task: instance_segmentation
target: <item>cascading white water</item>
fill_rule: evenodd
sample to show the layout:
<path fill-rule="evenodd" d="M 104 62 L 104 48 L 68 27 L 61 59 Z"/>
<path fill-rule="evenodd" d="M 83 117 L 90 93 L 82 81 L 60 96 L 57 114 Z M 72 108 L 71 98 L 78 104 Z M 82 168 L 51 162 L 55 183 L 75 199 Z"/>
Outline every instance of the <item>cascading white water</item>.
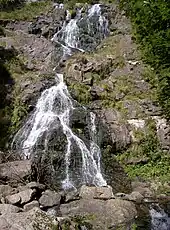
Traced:
<path fill-rule="evenodd" d="M 67 139 L 67 149 L 65 155 L 65 161 L 66 167 L 65 171 L 66 177 L 62 183 L 64 189 L 71 188 L 75 188 L 69 174 L 70 159 L 71 149 L 72 142 L 76 143 L 77 147 L 80 149 L 82 158 L 82 183 L 89 184 L 93 184 L 97 186 L 105 186 L 106 183 L 102 176 L 100 168 L 100 149 L 95 142 L 91 141 L 91 146 L 90 151 L 86 146 L 84 142 L 77 136 L 73 133 L 69 126 L 70 112 L 74 109 L 71 98 L 68 91 L 66 86 L 63 81 L 63 74 L 57 74 L 57 79 L 59 82 L 57 86 L 53 86 L 43 92 L 37 103 L 35 112 L 26 123 L 25 127 L 33 126 L 29 131 L 23 127 L 23 131 L 21 139 L 25 139 L 24 140 L 21 147 L 26 158 L 30 158 L 30 157 L 36 146 L 37 140 L 46 132 L 48 132 L 51 127 L 55 126 L 55 123 L 59 120 L 63 129 L 63 131 Z M 95 128 L 94 113 L 92 116 L 92 131 L 93 139 L 95 136 Z M 26 134 L 24 131 L 26 130 Z"/>
<path fill-rule="evenodd" d="M 73 100 L 68 92 L 67 87 L 64 83 L 62 74 L 57 74 L 56 78 L 57 84 L 48 89 L 43 92 L 36 105 L 35 111 L 25 124 L 16 135 L 13 141 L 13 146 L 21 151 L 25 158 L 30 158 L 36 150 L 39 140 L 43 138 L 43 151 L 48 151 L 48 135 L 53 129 L 57 129 L 57 124 L 62 127 L 64 135 L 66 136 L 67 144 L 65 152 L 65 178 L 62 182 L 63 189 L 67 189 L 74 188 L 74 183 L 70 170 L 72 148 L 73 142 L 77 147 L 81 154 L 81 183 L 86 184 L 92 184 L 98 186 L 105 186 L 107 185 L 101 173 L 100 163 L 101 153 L 96 139 L 97 133 L 95 123 L 95 114 L 90 113 L 91 123 L 91 136 L 90 145 L 88 148 L 82 139 L 75 135 L 69 126 L 70 117 L 70 113 L 74 111 Z M 72 55 L 72 48 L 82 51 L 79 42 L 80 35 L 77 23 L 81 16 L 81 10 L 79 10 L 75 19 L 71 19 L 68 23 L 64 23 L 62 30 L 55 34 L 52 40 L 58 42 L 63 48 L 63 55 Z M 97 20 L 99 20 L 101 27 L 103 26 L 101 18 L 101 14 L 100 5 L 96 4 L 88 11 L 87 19 L 97 14 Z M 68 11 L 66 19 L 69 19 L 70 15 Z"/>
<path fill-rule="evenodd" d="M 91 34 L 95 35 L 97 30 L 100 39 L 108 35 L 108 20 L 102 15 L 101 10 L 100 4 L 95 4 L 88 10 L 87 14 L 88 15 L 83 17 L 81 13 L 82 9 L 77 9 L 76 17 L 73 19 L 71 19 L 71 15 L 69 11 L 67 9 L 66 21 L 63 26 L 61 30 L 59 31 L 53 36 L 52 41 L 58 43 L 62 46 L 63 50 L 63 57 L 66 57 L 72 55 L 73 50 L 77 50 L 83 52 L 84 52 L 84 50 L 81 44 L 80 40 L 81 36 L 85 36 L 82 33 L 83 29 L 78 26 L 79 22 L 84 19 L 85 19 L 88 28 L 88 32 L 91 36 Z M 93 31 L 95 27 L 95 32 L 93 32 Z M 66 22 L 69 21 L 68 23 Z"/>
<path fill-rule="evenodd" d="M 168 217 L 168 214 L 161 208 L 160 207 L 158 204 L 157 206 L 153 208 L 152 206 L 150 210 L 151 222 L 151 230 L 170 230 L 170 217 Z"/>
<path fill-rule="evenodd" d="M 92 6 L 88 11 L 88 17 L 89 21 L 88 26 L 90 32 L 91 28 L 91 24 L 90 19 L 93 17 L 97 16 L 99 19 L 98 18 L 99 24 L 98 29 L 99 31 L 104 37 L 107 36 L 108 32 L 109 32 L 108 29 L 108 20 L 102 15 L 101 10 L 100 4 L 96 4 Z"/>
<path fill-rule="evenodd" d="M 58 43 L 58 41 L 63 48 L 63 55 L 65 58 L 68 54 L 70 56 L 72 53 L 72 49 L 76 49 L 80 51 L 84 51 L 80 48 L 79 47 L 79 27 L 77 26 L 77 22 L 81 16 L 81 10 L 78 10 L 76 18 L 70 20 L 68 24 L 65 22 L 61 30 L 55 34 L 51 41 L 53 41 Z M 67 9 L 66 21 L 68 21 L 71 17 L 71 15 L 69 11 Z M 59 40 L 59 36 L 61 36 L 60 38 Z"/>
<path fill-rule="evenodd" d="M 91 112 L 90 114 L 91 126 L 91 136 L 92 140 L 90 146 L 90 150 L 92 155 L 96 162 L 98 170 L 98 173 L 97 173 L 95 178 L 94 179 L 93 184 L 101 184 L 98 186 L 104 186 L 104 185 L 106 186 L 107 184 L 105 180 L 103 178 L 101 172 L 100 164 L 101 156 L 101 152 L 99 146 L 95 143 L 97 143 L 96 136 L 97 138 L 97 132 L 95 122 L 95 117 L 96 117 L 94 113 Z"/>

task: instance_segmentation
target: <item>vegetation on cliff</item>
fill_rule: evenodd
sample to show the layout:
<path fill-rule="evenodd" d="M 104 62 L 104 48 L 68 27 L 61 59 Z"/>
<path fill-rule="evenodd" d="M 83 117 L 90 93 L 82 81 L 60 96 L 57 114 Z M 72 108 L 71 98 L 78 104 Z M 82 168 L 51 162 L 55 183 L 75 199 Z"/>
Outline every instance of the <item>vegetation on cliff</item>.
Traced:
<path fill-rule="evenodd" d="M 29 21 L 41 14 L 43 13 L 47 13 L 50 9 L 52 6 L 52 1 L 48 0 L 44 1 L 28 3 L 26 3 L 21 0 L 0 0 L 0 19 L 8 19 L 23 20 L 27 20 Z"/>
<path fill-rule="evenodd" d="M 166 182 L 169 180 L 170 176 L 170 158 L 169 153 L 163 152 L 158 138 L 156 134 L 156 128 L 155 123 L 152 119 L 148 119 L 147 124 L 148 129 L 147 130 L 146 134 L 140 130 L 139 129 L 134 132 L 135 137 L 136 141 L 129 149 L 124 152 L 117 155 L 117 159 L 124 165 L 125 170 L 132 179 L 137 178 L 147 179 L 157 181 Z"/>
<path fill-rule="evenodd" d="M 170 32 L 169 24 L 170 18 L 170 0 L 163 0 L 153 1 L 149 0 L 145 1 L 137 0 L 121 0 L 120 2 L 122 7 L 126 10 L 127 14 L 131 19 L 134 26 L 135 36 L 136 40 L 140 43 L 143 55 L 144 60 L 149 64 L 150 64 L 155 71 L 156 75 L 152 75 L 148 80 L 153 83 L 155 88 L 156 86 L 159 101 L 164 111 L 168 118 L 170 118 L 170 83 L 169 79 L 170 75 L 170 54 L 169 50 Z"/>

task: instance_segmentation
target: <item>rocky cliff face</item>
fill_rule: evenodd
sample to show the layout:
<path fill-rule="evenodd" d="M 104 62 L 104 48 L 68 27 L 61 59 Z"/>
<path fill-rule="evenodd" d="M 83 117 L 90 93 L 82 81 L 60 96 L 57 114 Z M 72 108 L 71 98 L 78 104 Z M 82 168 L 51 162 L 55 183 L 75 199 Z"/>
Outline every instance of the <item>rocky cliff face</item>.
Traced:
<path fill-rule="evenodd" d="M 120 11 L 118 5 L 104 3 L 101 7 L 102 14 L 107 20 L 109 29 L 105 28 L 102 35 L 96 32 L 95 16 L 90 22 L 92 34 L 86 23 L 87 4 L 81 4 L 83 19 L 78 22 L 80 37 L 79 43 L 86 52 L 78 47 L 72 47 L 70 42 L 69 49 L 75 54 L 71 57 L 63 56 L 62 40 L 65 33 L 58 34 L 59 41 L 51 40 L 58 31 L 72 19 L 76 18 L 76 14 L 73 9 L 70 14 L 60 5 L 51 6 L 49 12 L 28 21 L 17 21 L 5 20 L 1 21 L 5 29 L 0 35 L 0 70 L 2 74 L 0 92 L 3 99 L 0 108 L 1 129 L 0 136 L 0 148 L 10 150 L 10 143 L 14 135 L 21 127 L 29 129 L 33 124 L 37 101 L 44 90 L 56 85 L 55 71 L 62 73 L 70 94 L 73 98 L 72 102 L 74 107 L 69 114 L 69 127 L 77 137 L 83 141 L 88 148 L 93 140 L 91 114 L 95 115 L 95 142 L 101 150 L 101 173 L 103 177 L 111 187 L 99 188 L 93 187 L 94 181 L 87 183 L 89 187 L 82 187 L 80 191 L 67 194 L 46 190 L 44 185 L 34 184 L 21 188 L 16 184 L 36 180 L 56 190 L 61 190 L 62 183 L 65 179 L 67 163 L 65 158 L 66 146 L 69 138 L 63 131 L 63 120 L 58 116 L 50 126 L 52 132 L 43 134 L 29 154 L 32 156 L 30 160 L 12 162 L 9 170 L 9 163 L 0 165 L 0 178 L 3 182 L 2 189 L 6 189 L 4 183 L 12 185 L 16 190 L 8 187 L 10 194 L 3 194 L 0 205 L 1 219 L 4 229 L 11 227 L 16 219 L 19 227 L 25 224 L 20 220 L 27 219 L 31 229 L 43 229 L 42 216 L 45 222 L 45 227 L 49 229 L 96 229 L 115 229 L 119 227 L 130 229 L 137 214 L 135 204 L 140 202 L 142 209 L 146 199 L 154 197 L 148 187 L 156 191 L 161 189 L 163 184 L 168 192 L 170 188 L 166 182 L 169 175 L 170 158 L 168 154 L 169 150 L 169 123 L 162 117 L 162 112 L 157 102 L 154 89 L 147 82 L 147 77 L 153 71 L 141 61 L 140 54 L 133 38 L 131 25 L 124 13 Z M 83 160 L 81 150 L 73 137 L 70 153 L 69 171 L 75 187 L 79 188 L 83 185 L 82 179 L 83 173 L 81 169 Z M 13 143 L 14 149 L 8 154 L 0 153 L 1 163 L 10 160 L 21 160 L 23 156 L 23 150 L 17 147 L 24 141 L 22 128 Z M 124 167 L 132 178 L 139 177 L 149 180 L 155 180 L 162 183 L 136 186 L 137 182 L 132 183 L 125 171 Z M 54 108 L 60 108 L 61 102 L 57 97 Z M 131 192 L 133 188 L 137 193 L 127 195 L 119 192 Z M 11 208 L 10 214 L 3 210 L 7 208 Z M 43 140 L 48 140 L 48 147 L 44 148 L 46 142 Z M 46 213 L 52 213 L 52 217 L 48 217 Z M 71 216 L 67 219 L 60 216 Z M 79 3 L 75 7 L 80 8 Z M 116 197 L 112 194 L 118 193 Z"/>
<path fill-rule="evenodd" d="M 135 167 L 146 165 L 150 161 L 162 159 L 157 153 L 157 150 L 164 150 L 169 151 L 169 127 L 166 120 L 162 118 L 162 113 L 157 103 L 154 90 L 145 80 L 148 74 L 152 74 L 152 70 L 144 64 L 141 60 L 132 36 L 131 25 L 124 12 L 120 12 L 118 6 L 114 4 L 104 4 L 101 11 L 108 19 L 110 34 L 100 43 L 101 38 L 96 33 L 88 35 L 86 26 L 83 20 L 79 26 L 83 28 L 81 32 L 82 34 L 80 43 L 88 53 L 75 52 L 73 56 L 67 60 L 64 59 L 59 62 L 61 47 L 57 44 L 50 42 L 53 35 L 60 30 L 66 18 L 66 12 L 65 10 L 55 6 L 45 15 L 41 15 L 31 22 L 17 21 L 18 22 L 3 21 L 5 28 L 5 36 L 1 34 L 0 43 L 5 52 L 10 51 L 14 46 L 15 53 L 14 57 L 7 67 L 13 83 L 9 83 L 9 91 L 6 89 L 7 95 L 12 95 L 9 99 L 10 109 L 8 124 L 12 124 L 12 129 L 8 129 L 9 134 L 13 134 L 19 129 L 20 125 L 24 123 L 35 108 L 35 104 L 42 91 L 55 83 L 53 68 L 57 66 L 57 71 L 64 72 L 64 79 L 69 87 L 69 91 L 74 99 L 88 108 L 88 112 L 77 104 L 77 108 L 72 115 L 70 121 L 70 125 L 76 134 L 88 143 L 90 132 L 88 125 L 89 112 L 93 111 L 97 116 L 98 145 L 100 146 L 102 155 L 102 172 L 106 179 L 108 184 L 112 185 L 114 192 L 127 191 L 131 191 L 131 184 L 123 169 L 117 161 L 115 155 L 125 165 L 131 168 Z M 66 142 L 65 135 L 61 135 L 61 129 L 60 124 L 58 130 L 50 136 L 50 145 L 52 148 L 44 154 L 42 150 L 41 141 L 39 143 L 39 148 L 35 157 L 33 160 L 34 176 L 39 180 L 58 187 L 64 176 L 62 172 L 64 167 L 64 143 Z M 152 139 L 157 143 L 153 143 L 150 149 L 144 148 L 151 143 L 146 141 Z M 4 112 L 8 103 L 8 97 L 6 97 L 6 101 L 2 109 Z M 75 146 L 74 152 L 76 152 L 78 159 L 80 154 Z M 71 18 L 75 16 L 73 11 Z M 94 36 L 96 43 L 92 40 Z M 169 160 L 164 152 L 165 158 Z M 72 162 L 73 167 L 76 162 Z M 79 171 L 75 172 L 78 176 Z M 9 114 L 5 112 L 6 116 Z"/>

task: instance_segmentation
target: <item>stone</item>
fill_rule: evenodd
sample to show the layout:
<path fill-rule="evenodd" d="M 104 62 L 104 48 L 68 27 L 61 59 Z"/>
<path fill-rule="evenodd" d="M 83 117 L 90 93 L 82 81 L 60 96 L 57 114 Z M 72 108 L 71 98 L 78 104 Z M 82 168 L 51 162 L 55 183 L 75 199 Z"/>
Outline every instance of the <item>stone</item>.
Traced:
<path fill-rule="evenodd" d="M 80 198 L 85 199 L 92 199 L 95 195 L 95 187 L 91 187 L 84 185 L 80 188 L 79 196 Z"/>
<path fill-rule="evenodd" d="M 35 200 L 31 202 L 24 205 L 24 210 L 27 211 L 28 211 L 34 208 L 35 207 L 39 207 L 39 202 Z"/>
<path fill-rule="evenodd" d="M 106 200 L 109 199 L 114 198 L 112 188 L 111 186 L 106 186 L 108 187 L 96 187 L 94 198 L 95 199 L 101 199 L 105 200 L 106 198 Z"/>
<path fill-rule="evenodd" d="M 61 194 L 55 192 L 50 190 L 46 190 L 42 195 L 39 200 L 39 202 L 42 207 L 52 207 L 60 204 L 61 196 Z"/>
<path fill-rule="evenodd" d="M 29 188 L 25 185 L 22 185 L 17 187 L 19 193 L 20 192 L 27 190 Z"/>
<path fill-rule="evenodd" d="M 28 201 L 32 201 L 31 200 L 35 194 L 35 190 L 30 189 L 26 189 L 28 190 L 25 190 L 21 192 L 18 193 L 19 197 L 20 195 L 21 200 L 21 204 L 24 204 L 30 202 Z"/>
<path fill-rule="evenodd" d="M 0 229 L 3 230 L 23 230 L 27 229 L 29 230 L 33 230 L 37 229 L 42 230 L 47 229 L 45 230 L 57 229 L 58 224 L 56 220 L 46 215 L 47 214 L 38 208 L 36 207 L 30 210 L 30 211 L 18 213 L 4 213 L 4 214 L 0 216 Z"/>
<path fill-rule="evenodd" d="M 11 162 L 0 164 L 0 179 L 4 180 L 13 181 L 20 181 L 25 177 L 29 175 L 30 175 L 31 169 L 31 164 L 30 160 L 25 160 L 21 161 L 17 161 Z"/>
<path fill-rule="evenodd" d="M 137 184 L 135 183 L 131 185 L 133 185 L 133 191 L 138 192 L 145 198 L 150 198 L 154 197 L 154 194 L 149 187 L 150 186 L 146 183 L 137 183 Z"/>
<path fill-rule="evenodd" d="M 160 116 L 153 116 L 153 120 L 154 119 L 156 123 L 157 135 L 163 149 L 166 150 L 170 150 L 170 128 L 167 120 L 164 118 Z"/>
<path fill-rule="evenodd" d="M 91 198 L 97 199 L 101 199 L 106 200 L 104 199 L 109 199 L 113 198 L 113 194 L 112 189 L 110 186 L 106 187 L 89 187 L 85 185 L 83 185 L 80 189 L 79 197 L 83 199 L 93 199 Z"/>
<path fill-rule="evenodd" d="M 63 194 L 63 198 L 65 203 L 75 200 L 79 200 L 80 199 L 79 194 L 79 193 L 76 189 L 75 191 L 71 191 L 66 193 L 67 194 Z"/>
<path fill-rule="evenodd" d="M 143 201 L 144 197 L 144 196 L 139 193 L 140 192 L 135 191 L 130 194 L 126 196 L 126 199 L 130 201 L 133 201 L 137 203 L 141 203 Z"/>
<path fill-rule="evenodd" d="M 45 188 L 46 186 L 37 182 L 31 182 L 29 183 L 25 186 L 31 189 L 38 189 L 42 191 L 46 189 Z"/>
<path fill-rule="evenodd" d="M 78 201 L 74 201 L 67 204 L 61 204 L 60 209 L 62 215 L 65 216 L 73 217 L 77 215 L 81 216 L 85 216 L 89 222 L 90 223 L 92 224 L 95 230 L 100 229 L 110 229 L 114 227 L 119 226 L 120 224 L 124 225 L 132 223 L 132 222 L 135 218 L 137 214 L 137 212 L 135 206 L 132 202 L 124 200 L 116 199 L 111 199 L 106 201 L 97 199 L 82 199 Z M 89 219 L 88 218 L 89 215 Z"/>
<path fill-rule="evenodd" d="M 6 199 L 7 203 L 15 205 L 16 204 L 20 203 L 21 199 L 20 195 L 18 194 L 14 194 L 12 195 L 6 196 Z"/>
<path fill-rule="evenodd" d="M 4 197 L 11 194 L 14 190 L 11 186 L 7 185 L 0 185 L 0 198 Z"/>
<path fill-rule="evenodd" d="M 22 210 L 20 208 L 15 206 L 11 204 L 0 204 L 0 213 L 1 215 L 5 213 L 17 213 Z"/>

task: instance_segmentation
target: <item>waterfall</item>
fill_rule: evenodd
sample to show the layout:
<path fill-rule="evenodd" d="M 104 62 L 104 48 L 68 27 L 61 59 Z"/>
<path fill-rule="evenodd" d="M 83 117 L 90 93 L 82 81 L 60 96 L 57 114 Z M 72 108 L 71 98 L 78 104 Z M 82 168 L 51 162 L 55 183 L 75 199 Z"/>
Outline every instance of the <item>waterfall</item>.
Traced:
<path fill-rule="evenodd" d="M 91 42 L 92 43 L 96 43 L 93 48 L 97 45 L 96 41 L 98 37 L 99 42 L 105 37 L 107 36 L 109 32 L 108 27 L 108 20 L 102 15 L 101 10 L 100 4 L 96 4 L 89 8 L 86 15 L 82 15 L 82 9 L 77 9 L 76 16 L 74 19 L 70 19 L 71 15 L 69 11 L 67 10 L 66 20 L 61 30 L 59 31 L 53 36 L 52 41 L 56 42 L 56 43 L 61 45 L 63 49 L 63 57 L 66 58 L 72 55 L 73 51 L 79 51 L 83 52 L 87 50 L 88 50 L 88 43 L 90 39 L 90 41 L 89 46 Z M 84 42 L 82 42 L 82 40 L 86 35 L 88 39 Z M 87 26 L 88 30 L 85 30 Z M 94 37 L 97 36 L 96 40 Z M 83 21 L 83 26 L 82 24 Z"/>
<path fill-rule="evenodd" d="M 63 74 L 56 74 L 56 84 L 43 92 L 37 102 L 35 110 L 24 125 L 15 136 L 12 144 L 12 148 L 20 152 L 23 157 L 28 159 L 32 158 L 37 151 L 39 142 L 41 142 L 43 147 L 42 151 L 49 152 L 49 142 L 48 138 L 51 133 L 60 126 L 61 127 L 66 138 L 65 157 L 64 156 L 65 166 L 65 178 L 61 182 L 63 189 L 75 188 L 74 181 L 70 173 L 72 152 L 72 146 L 75 145 L 79 150 L 81 154 L 81 184 L 92 184 L 98 186 L 106 186 L 107 184 L 102 175 L 100 166 L 101 156 L 101 152 L 96 140 L 97 132 L 95 124 L 95 120 L 96 118 L 94 113 L 90 113 L 90 129 L 91 127 L 90 147 L 77 135 L 73 131 L 69 126 L 70 120 L 70 114 L 74 112 L 75 108 L 74 109 L 73 101 L 63 80 Z M 78 10 L 75 19 L 71 19 L 68 23 L 65 22 L 61 31 L 55 34 L 52 40 L 59 43 L 63 50 L 63 56 L 70 55 L 72 54 L 72 49 L 83 51 L 80 41 L 81 34 L 78 25 L 78 21 L 81 20 L 81 10 Z M 87 16 L 87 24 L 90 17 L 97 16 L 97 20 L 99 33 L 102 25 L 100 5 L 96 4 L 89 9 Z M 68 11 L 66 19 L 70 18 Z"/>
<path fill-rule="evenodd" d="M 156 207 L 152 207 L 150 208 L 151 224 L 151 230 L 169 230 L 170 228 L 170 218 L 166 212 L 158 205 L 154 206 Z"/>
<path fill-rule="evenodd" d="M 96 4 L 92 6 L 88 11 L 88 15 L 89 23 L 88 25 L 89 29 L 90 32 L 91 28 L 91 19 L 94 17 L 98 17 L 98 23 L 99 21 L 98 30 L 100 31 L 101 35 L 102 36 L 106 37 L 109 32 L 108 29 L 108 20 L 102 15 L 101 10 L 100 4 Z M 92 25 L 93 27 L 93 22 Z"/>

